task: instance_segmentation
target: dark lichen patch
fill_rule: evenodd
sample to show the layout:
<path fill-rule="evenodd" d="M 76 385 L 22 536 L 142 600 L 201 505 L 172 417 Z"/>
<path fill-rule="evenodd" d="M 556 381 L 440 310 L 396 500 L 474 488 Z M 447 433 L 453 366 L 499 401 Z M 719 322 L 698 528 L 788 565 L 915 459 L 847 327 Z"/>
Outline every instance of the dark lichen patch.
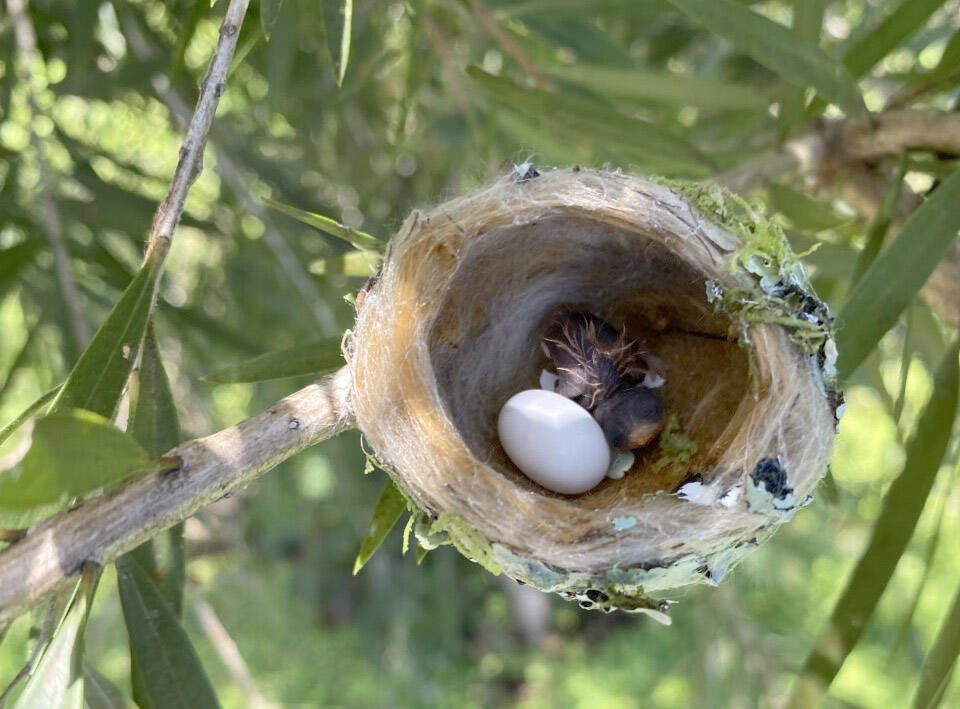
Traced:
<path fill-rule="evenodd" d="M 750 474 L 749 483 L 747 487 L 747 503 L 751 510 L 766 513 L 773 511 L 781 515 L 790 514 L 796 509 L 794 490 L 789 484 L 787 473 L 778 457 L 761 459 Z"/>

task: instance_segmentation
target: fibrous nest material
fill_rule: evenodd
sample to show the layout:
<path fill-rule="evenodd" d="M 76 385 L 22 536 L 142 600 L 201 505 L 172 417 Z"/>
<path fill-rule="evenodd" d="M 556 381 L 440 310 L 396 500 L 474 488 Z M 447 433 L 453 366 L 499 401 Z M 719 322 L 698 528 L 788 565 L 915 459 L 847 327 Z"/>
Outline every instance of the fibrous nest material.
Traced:
<path fill-rule="evenodd" d="M 599 608 L 664 609 L 645 595 L 693 582 L 713 583 L 806 501 L 825 471 L 841 403 L 833 369 L 836 354 L 828 311 L 813 293 L 780 228 L 762 218 L 750 204 L 717 188 L 660 182 L 611 172 L 573 169 L 513 174 L 469 195 L 410 216 L 390 245 L 381 271 L 364 296 L 346 350 L 353 377 L 356 420 L 375 457 L 405 495 L 416 518 L 417 541 L 426 548 L 448 542 L 489 569 Z M 538 343 L 553 316 L 564 307 L 592 312 L 644 344 L 667 367 L 666 383 L 659 392 L 670 416 L 658 443 L 642 451 L 629 473 L 579 496 L 561 496 L 540 487 L 514 468 L 496 438 L 497 414 L 508 397 L 536 386 L 545 359 Z"/>

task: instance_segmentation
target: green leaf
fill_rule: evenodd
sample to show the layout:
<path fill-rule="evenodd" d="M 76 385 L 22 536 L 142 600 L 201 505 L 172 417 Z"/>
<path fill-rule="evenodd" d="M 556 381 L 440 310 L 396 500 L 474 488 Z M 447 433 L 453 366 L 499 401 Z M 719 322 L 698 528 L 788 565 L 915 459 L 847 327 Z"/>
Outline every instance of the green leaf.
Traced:
<path fill-rule="evenodd" d="M 789 218 L 796 228 L 813 232 L 834 228 L 849 221 L 852 217 L 847 217 L 838 213 L 829 206 L 824 204 L 793 188 L 773 182 L 768 188 L 771 206 L 777 211 Z"/>
<path fill-rule="evenodd" d="M 119 689 L 85 661 L 83 670 L 84 678 L 84 698 L 87 709 L 129 709 L 131 703 Z M 198 0 L 201 4 L 204 0 Z"/>
<path fill-rule="evenodd" d="M 271 31 L 277 20 L 285 0 L 261 0 L 260 5 L 260 20 L 264 36 L 269 40 Z"/>
<path fill-rule="evenodd" d="M 851 284 L 856 285 L 875 260 L 882 248 L 885 237 L 899 204 L 906 167 L 906 159 L 901 159 L 898 171 L 868 229 L 864 245 L 850 278 Z"/>
<path fill-rule="evenodd" d="M 924 24 L 936 10 L 944 4 L 945 0 L 903 0 L 896 8 L 873 28 L 858 38 L 854 42 L 844 54 L 843 63 L 854 78 L 863 76 L 891 51 L 896 48 L 910 35 Z"/>
<path fill-rule="evenodd" d="M 31 404 L 12 421 L 0 430 L 0 446 L 4 443 L 8 437 L 36 413 L 39 411 L 56 396 L 62 385 L 59 385 L 43 394 Z"/>
<path fill-rule="evenodd" d="M 868 112 L 855 82 L 843 66 L 833 60 L 813 42 L 803 39 L 785 27 L 754 12 L 740 3 L 729 0 L 669 0 L 670 3 L 710 31 L 724 37 L 738 49 L 790 82 L 800 86 L 810 86 L 852 116 L 864 115 Z"/>
<path fill-rule="evenodd" d="M 809 654 L 793 692 L 790 706 L 798 709 L 817 705 L 866 626 L 912 535 L 949 444 L 951 430 L 957 413 L 960 343 L 953 343 L 937 370 L 931 399 L 918 419 L 917 430 L 906 446 L 906 459 L 903 471 L 889 487 L 869 541 L 828 621 Z"/>
<path fill-rule="evenodd" d="M 360 249 L 382 250 L 384 243 L 376 237 L 365 232 L 345 226 L 328 217 L 291 206 L 269 198 L 263 198 L 263 202 L 269 206 L 303 223 L 318 229 L 330 235 L 343 240 Z"/>
<path fill-rule="evenodd" d="M 168 381 L 152 331 L 148 330 L 136 379 L 137 383 L 136 404 L 127 430 L 151 455 L 160 456 L 180 443 L 180 431 L 177 413 Z M 181 616 L 185 578 L 185 554 L 182 522 L 166 530 L 151 540 L 136 548 L 127 555 L 140 565 L 155 583 L 177 616 Z"/>
<path fill-rule="evenodd" d="M 351 52 L 353 0 L 323 0 L 322 9 L 319 16 L 324 37 L 324 45 L 328 59 L 333 67 L 338 87 L 342 85 Z"/>
<path fill-rule="evenodd" d="M 84 651 L 83 635 L 93 594 L 99 574 L 94 569 L 93 573 L 85 572 L 65 615 L 12 709 L 36 709 L 48 707 L 58 709 L 83 709 L 84 689 L 83 655 Z"/>
<path fill-rule="evenodd" d="M 829 0 L 805 0 L 794 5 L 793 10 L 793 23 L 792 30 L 798 37 L 819 46 L 825 10 Z M 798 123 L 803 117 L 806 99 L 806 89 L 802 87 L 794 87 L 787 85 L 782 88 L 780 107 L 778 118 L 779 128 L 779 136 L 781 140 L 786 137 L 792 127 Z"/>
<path fill-rule="evenodd" d="M 467 67 L 467 73 L 483 89 L 513 109 L 537 118 L 550 127 L 570 132 L 581 132 L 595 139 L 600 139 L 622 150 L 624 156 L 636 162 L 699 167 L 709 164 L 709 160 L 693 145 L 653 124 L 616 112 L 588 99 L 521 86 L 505 78 L 495 76 L 475 66 Z"/>
<path fill-rule="evenodd" d="M 696 106 L 711 109 L 751 109 L 766 110 L 769 100 L 757 87 L 715 80 L 697 78 L 674 73 L 650 71 L 643 69 L 602 65 L 575 64 L 551 66 L 547 71 L 551 76 L 579 84 L 599 94 L 611 97 L 637 99 L 681 106 Z"/>
<path fill-rule="evenodd" d="M 950 610 L 939 631 L 933 646 L 925 659 L 918 688 L 914 697 L 913 709 L 935 709 L 943 699 L 960 654 L 960 587 L 957 588 Z"/>
<path fill-rule="evenodd" d="M 141 709 L 202 709 L 219 706 L 216 696 L 199 660 L 184 630 L 163 595 L 144 570 L 135 561 L 123 556 L 116 564 L 118 585 L 123 613 L 127 629 L 134 666 L 140 668 L 137 678 L 138 693 L 135 698 Z"/>
<path fill-rule="evenodd" d="M 169 462 L 155 460 L 129 435 L 119 430 L 108 420 L 92 412 L 76 409 L 58 411 L 37 421 L 34 428 L 32 446 L 20 465 L 0 474 L 0 526 L 15 528 L 25 527 L 62 508 L 71 500 L 101 489 L 112 487 L 135 473 L 159 470 L 169 466 Z"/>
<path fill-rule="evenodd" d="M 41 241 L 25 241 L 0 251 L 0 296 L 4 295 L 17 281 L 22 270 L 31 263 L 40 249 Z"/>
<path fill-rule="evenodd" d="M 283 350 L 267 353 L 241 363 L 226 366 L 204 376 L 205 381 L 219 383 L 254 382 L 287 377 L 325 373 L 338 368 L 343 365 L 341 350 L 341 338 L 336 337 L 296 346 Z"/>
<path fill-rule="evenodd" d="M 909 218 L 896 237 L 878 256 L 856 286 L 837 318 L 838 371 L 841 379 L 848 377 L 859 365 L 918 292 L 941 259 L 960 229 L 960 169 L 939 186 Z"/>
<path fill-rule="evenodd" d="M 382 543 L 390 531 L 395 525 L 406 508 L 406 501 L 399 489 L 395 485 L 392 479 L 388 478 L 375 507 L 368 530 L 355 560 L 353 574 L 356 575 L 373 555 Z"/>
<path fill-rule="evenodd" d="M 146 263 L 129 285 L 74 367 L 54 403 L 54 408 L 79 408 L 94 412 L 108 418 L 113 417 L 139 350 L 152 307 L 154 293 L 161 270 L 162 259 L 158 250 L 157 257 Z"/>

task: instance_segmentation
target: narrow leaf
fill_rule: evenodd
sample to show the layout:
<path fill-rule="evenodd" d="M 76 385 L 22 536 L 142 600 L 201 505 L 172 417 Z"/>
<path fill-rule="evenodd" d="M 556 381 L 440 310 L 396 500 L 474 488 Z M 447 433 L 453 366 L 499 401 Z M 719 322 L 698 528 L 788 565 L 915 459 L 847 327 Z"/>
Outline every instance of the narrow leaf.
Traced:
<path fill-rule="evenodd" d="M 799 229 L 811 231 L 820 231 L 837 227 L 851 219 L 839 214 L 829 206 L 811 198 L 805 194 L 790 187 L 776 183 L 771 183 L 768 187 L 771 206 L 777 211 L 789 218 L 793 225 Z"/>
<path fill-rule="evenodd" d="M 323 0 L 322 9 L 319 15 L 324 38 L 324 46 L 328 57 L 333 67 L 338 87 L 342 85 L 345 75 L 351 50 L 352 32 L 353 0 Z"/>
<path fill-rule="evenodd" d="M 365 232 L 345 226 L 328 217 L 288 205 L 269 198 L 263 198 L 263 202 L 269 206 L 303 223 L 318 229 L 330 235 L 343 240 L 360 249 L 382 250 L 383 242 L 376 237 Z"/>
<path fill-rule="evenodd" d="M 599 94 L 612 97 L 651 101 L 681 106 L 694 106 L 716 109 L 767 109 L 769 99 L 755 87 L 716 80 L 704 79 L 666 72 L 658 72 L 635 68 L 600 65 L 575 64 L 552 66 L 547 72 L 552 76 L 580 84 Z"/>
<path fill-rule="evenodd" d="M 957 663 L 957 659 L 960 654 L 960 587 L 957 588 L 951 608 L 940 629 L 933 646 L 925 659 L 921 674 L 920 681 L 913 703 L 914 709 L 934 709 L 941 703 Z"/>
<path fill-rule="evenodd" d="M 341 350 L 341 338 L 329 338 L 312 343 L 264 354 L 247 361 L 226 366 L 204 376 L 205 381 L 217 383 L 254 382 L 295 376 L 326 373 L 343 365 Z"/>
<path fill-rule="evenodd" d="M 855 285 L 861 278 L 874 261 L 882 248 L 885 237 L 898 205 L 902 191 L 903 179 L 906 168 L 906 161 L 902 158 L 898 171 L 868 229 L 864 246 L 859 255 L 856 266 L 851 276 L 851 283 Z"/>
<path fill-rule="evenodd" d="M 819 46 L 825 10 L 829 0 L 805 0 L 804 2 L 796 3 L 793 8 L 793 23 L 792 30 L 798 37 Z M 787 136 L 789 132 L 803 117 L 806 99 L 806 89 L 802 87 L 794 87 L 789 85 L 782 87 L 780 106 L 778 118 L 779 128 L 779 136 L 781 140 Z"/>
<path fill-rule="evenodd" d="M 85 661 L 83 670 L 84 678 L 84 699 L 87 709 L 127 709 L 131 708 L 131 703 L 119 689 Z M 204 0 L 198 0 L 201 4 Z"/>
<path fill-rule="evenodd" d="M 896 320 L 925 282 L 951 244 L 960 229 L 960 169 L 939 186 L 909 218 L 896 237 L 877 257 L 857 285 L 840 312 L 837 321 L 837 333 L 839 354 L 838 369 L 842 379 L 852 373 Z"/>
<path fill-rule="evenodd" d="M 59 709 L 83 709 L 84 693 L 83 648 L 83 634 L 93 594 L 99 574 L 95 571 L 85 572 L 63 619 L 12 709 L 36 709 L 49 707 Z"/>
<path fill-rule="evenodd" d="M 58 411 L 37 421 L 34 429 L 32 446 L 21 463 L 13 469 L 0 473 L 0 526 L 14 528 L 25 527 L 62 508 L 71 500 L 104 488 L 110 488 L 135 473 L 162 469 L 170 463 L 154 459 L 130 436 L 114 427 L 110 421 L 92 412 L 72 409 Z"/>
<path fill-rule="evenodd" d="M 62 385 L 59 385 L 44 393 L 13 420 L 0 430 L 0 446 L 4 443 L 9 436 L 54 398 L 60 389 Z"/>
<path fill-rule="evenodd" d="M 906 459 L 903 472 L 893 481 L 884 497 L 883 505 L 867 546 L 832 613 L 827 625 L 816 640 L 794 689 L 790 706 L 796 708 L 816 706 L 863 632 L 913 533 L 946 451 L 957 412 L 960 344 L 955 343 L 948 351 L 937 370 L 931 399 L 918 420 L 916 432 L 906 446 Z"/>
<path fill-rule="evenodd" d="M 534 117 L 553 127 L 568 131 L 582 131 L 587 135 L 623 149 L 625 155 L 633 161 L 699 167 L 709 164 L 709 160 L 693 145 L 653 124 L 606 108 L 594 101 L 553 92 L 523 87 L 505 78 L 495 76 L 475 66 L 467 68 L 468 75 L 483 89 L 513 109 Z"/>
<path fill-rule="evenodd" d="M 814 43 L 803 39 L 785 27 L 754 12 L 735 0 L 669 0 L 670 3 L 710 31 L 724 37 L 738 49 L 795 85 L 813 87 L 823 96 L 853 116 L 866 114 L 867 110 L 855 82 L 843 66 L 833 60 Z"/>
<path fill-rule="evenodd" d="M 903 0 L 896 8 L 873 28 L 858 38 L 844 54 L 843 62 L 852 76 L 858 78 L 865 75 L 882 59 L 925 23 L 936 10 L 944 4 L 945 0 Z"/>
<path fill-rule="evenodd" d="M 215 693 L 184 630 L 160 591 L 142 568 L 128 557 L 122 557 L 116 564 L 121 603 L 130 643 L 131 655 L 139 669 L 138 682 L 140 693 L 135 697 L 141 709 L 202 709 L 219 706 Z"/>
<path fill-rule="evenodd" d="M 277 20 L 285 0 L 261 0 L 260 5 L 260 18 L 262 30 L 265 37 L 269 40 L 271 31 Z"/>
<path fill-rule="evenodd" d="M 406 508 L 406 501 L 402 494 L 392 480 L 388 478 L 374 510 L 368 531 L 362 543 L 354 564 L 353 572 L 354 576 L 359 572 L 383 542 L 389 532 L 395 525 Z"/>
<path fill-rule="evenodd" d="M 127 430 L 151 455 L 160 456 L 180 443 L 180 430 L 176 408 L 154 335 L 148 329 L 137 377 L 137 391 L 136 404 Z M 183 596 L 185 577 L 185 554 L 182 522 L 172 527 L 130 552 L 128 556 L 142 567 L 153 581 L 178 617 L 182 614 Z"/>
<path fill-rule="evenodd" d="M 131 370 L 137 356 L 151 310 L 155 288 L 161 272 L 161 258 L 155 258 L 144 265 L 127 288 L 73 369 L 54 403 L 54 408 L 79 408 L 94 412 L 108 418 L 114 415 Z"/>

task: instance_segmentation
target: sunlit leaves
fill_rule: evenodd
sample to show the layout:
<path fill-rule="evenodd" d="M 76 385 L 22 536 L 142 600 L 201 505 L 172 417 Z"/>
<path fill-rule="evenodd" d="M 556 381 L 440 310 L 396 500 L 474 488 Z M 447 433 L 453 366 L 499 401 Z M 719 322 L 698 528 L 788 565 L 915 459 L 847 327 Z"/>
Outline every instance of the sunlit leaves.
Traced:
<path fill-rule="evenodd" d="M 114 427 L 110 421 L 94 413 L 76 409 L 61 409 L 37 421 L 34 428 L 32 446 L 23 461 L 16 467 L 0 474 L 0 526 L 14 528 L 25 527 L 62 507 L 71 500 L 102 488 L 109 488 L 136 472 L 162 469 L 167 464 L 153 459 L 132 437 Z"/>
<path fill-rule="evenodd" d="M 960 229 L 960 170 L 940 185 L 908 219 L 897 236 L 877 257 L 856 286 L 837 318 L 838 369 L 841 379 L 849 376 L 876 345 L 885 332 L 895 323 L 900 314 L 918 292 L 941 259 Z"/>
<path fill-rule="evenodd" d="M 946 451 L 957 412 L 960 345 L 955 343 L 945 355 L 937 371 L 931 398 L 918 421 L 916 433 L 907 444 L 904 470 L 889 487 L 866 549 L 857 564 L 826 626 L 817 639 L 806 661 L 792 696 L 791 705 L 797 709 L 814 706 L 827 689 L 865 628 L 913 533 Z"/>
<path fill-rule="evenodd" d="M 39 397 L 23 411 L 13 420 L 0 429 L 0 445 L 15 431 L 34 415 L 43 409 L 45 405 L 52 401 L 60 389 L 60 385 L 46 392 Z"/>
<path fill-rule="evenodd" d="M 392 480 L 388 478 L 374 509 L 370 524 L 354 563 L 353 574 L 357 574 L 374 554 L 399 519 L 406 508 L 406 501 L 401 493 Z"/>
<path fill-rule="evenodd" d="M 194 650 L 167 601 L 144 569 L 127 556 L 117 561 L 117 576 L 121 602 L 130 641 L 131 655 L 140 671 L 137 676 L 138 690 L 137 701 L 142 709 L 203 709 L 220 706 Z"/>
<path fill-rule="evenodd" d="M 802 39 L 785 27 L 754 12 L 746 6 L 732 0 L 668 0 L 672 4 L 710 31 L 724 37 L 738 49 L 778 74 L 786 80 L 797 85 L 813 87 L 823 96 L 836 104 L 849 114 L 858 116 L 867 112 L 856 84 L 844 67 L 825 54 L 816 44 Z"/>
<path fill-rule="evenodd" d="M 341 350 L 341 338 L 335 337 L 264 354 L 241 363 L 229 365 L 210 373 L 203 378 L 207 381 L 217 383 L 254 382 L 302 375 L 319 374 L 331 371 L 343 365 Z"/>

